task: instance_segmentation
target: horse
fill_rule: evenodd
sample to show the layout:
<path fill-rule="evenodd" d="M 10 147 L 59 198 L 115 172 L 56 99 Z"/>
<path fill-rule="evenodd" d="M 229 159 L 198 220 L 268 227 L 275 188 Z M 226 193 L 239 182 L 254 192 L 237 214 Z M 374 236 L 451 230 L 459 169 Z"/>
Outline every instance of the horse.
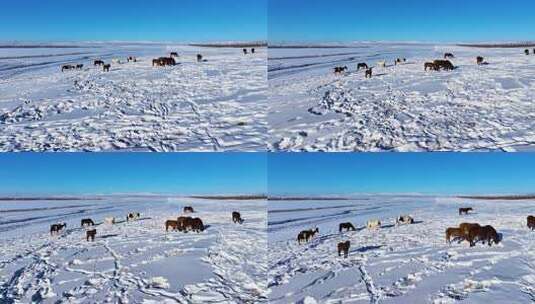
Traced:
<path fill-rule="evenodd" d="M 459 211 L 459 215 L 462 215 L 464 212 L 464 214 L 468 214 L 468 212 L 473 211 L 473 208 L 472 207 L 468 207 L 466 208 L 459 208 L 458 213 Z"/>
<path fill-rule="evenodd" d="M 468 240 L 470 243 L 470 247 L 474 247 L 477 241 L 482 241 L 484 244 L 486 241 L 489 246 L 492 246 L 492 241 L 497 245 L 500 241 L 499 237 L 496 231 L 493 227 L 489 225 L 485 226 L 481 226 L 477 225 L 478 226 L 471 226 L 468 235 Z"/>
<path fill-rule="evenodd" d="M 111 65 L 112 64 L 104 64 L 103 67 L 103 72 L 109 72 Z"/>
<path fill-rule="evenodd" d="M 255 48 L 251 48 L 251 53 L 254 54 L 255 52 Z"/>
<path fill-rule="evenodd" d="M 88 226 L 94 226 L 95 224 L 93 220 L 89 218 L 86 218 L 81 220 L 81 226 L 83 227 L 87 225 Z"/>
<path fill-rule="evenodd" d="M 396 219 L 396 225 L 408 224 L 412 224 L 414 223 L 414 219 L 411 216 L 407 215 L 402 215 L 397 218 Z"/>
<path fill-rule="evenodd" d="M 377 63 L 379 67 L 381 67 L 385 68 L 386 66 L 386 61 L 384 60 L 382 61 L 378 61 Z"/>
<path fill-rule="evenodd" d="M 241 214 L 239 212 L 235 211 L 233 212 L 232 213 L 232 219 L 234 223 L 241 223 L 239 224 L 243 223 L 243 219 L 241 218 Z"/>
<path fill-rule="evenodd" d="M 201 219 L 199 218 L 192 218 L 191 221 L 191 225 L 192 231 L 194 231 L 198 233 L 204 231 L 205 227 Z"/>
<path fill-rule="evenodd" d="M 93 241 L 95 240 L 96 233 L 96 229 L 91 229 L 93 230 L 87 230 L 86 233 L 86 241 L 89 241 L 90 238 L 92 242 Z"/>
<path fill-rule="evenodd" d="M 342 232 L 343 229 L 346 229 L 346 231 L 353 230 L 351 231 L 356 231 L 356 230 L 352 223 L 348 222 L 344 223 L 340 223 L 339 226 L 339 232 Z"/>
<path fill-rule="evenodd" d="M 395 61 L 395 65 L 400 64 L 403 62 L 406 62 L 406 59 L 404 58 L 397 58 Z"/>
<path fill-rule="evenodd" d="M 481 226 L 477 223 L 461 223 L 459 226 L 459 227 L 466 238 L 468 238 L 469 232 L 472 227 L 477 227 Z"/>
<path fill-rule="evenodd" d="M 530 54 L 529 49 L 525 49 L 524 53 L 525 51 L 525 55 L 529 55 Z"/>
<path fill-rule="evenodd" d="M 437 71 L 440 69 L 432 62 L 427 62 L 425 63 L 424 64 L 424 69 L 426 72 L 428 68 L 431 70 Z"/>
<path fill-rule="evenodd" d="M 372 78 L 372 73 L 373 73 L 372 69 L 374 68 L 371 67 L 367 69 L 366 68 L 365 74 L 365 78 Z"/>
<path fill-rule="evenodd" d="M 165 226 L 166 232 L 167 232 L 170 226 L 173 230 L 178 230 L 178 221 L 176 220 L 168 220 L 165 222 Z"/>
<path fill-rule="evenodd" d="M 127 62 L 132 62 L 130 61 L 137 62 L 137 58 L 132 56 L 130 56 L 127 58 Z"/>
<path fill-rule="evenodd" d="M 187 232 L 187 228 L 190 228 L 191 226 L 191 217 L 187 217 L 181 216 L 177 218 L 177 228 L 180 232 L 181 231 Z"/>
<path fill-rule="evenodd" d="M 445 53 L 444 55 L 444 59 L 448 59 L 455 58 L 455 56 L 451 53 Z"/>
<path fill-rule="evenodd" d="M 170 57 L 179 57 L 178 53 L 176 52 L 171 52 L 170 55 Z"/>
<path fill-rule="evenodd" d="M 482 56 L 478 56 L 477 55 L 476 60 L 477 65 L 482 65 L 484 61 L 484 58 Z"/>
<path fill-rule="evenodd" d="M 126 218 L 127 222 L 132 220 L 136 220 L 140 218 L 140 214 L 139 212 L 133 213 L 134 212 L 130 213 L 126 216 Z"/>
<path fill-rule="evenodd" d="M 64 65 L 61 67 L 61 71 L 64 72 L 66 70 L 71 70 L 77 68 L 73 65 Z"/>
<path fill-rule="evenodd" d="M 96 65 L 100 66 L 105 64 L 104 61 L 100 60 L 95 60 L 94 62 L 94 66 L 98 66 Z"/>
<path fill-rule="evenodd" d="M 50 228 L 50 234 L 53 235 L 54 233 L 59 234 L 65 227 L 66 229 L 67 224 L 66 223 L 62 223 L 60 224 L 52 224 Z"/>
<path fill-rule="evenodd" d="M 341 256 L 342 252 L 344 254 L 344 258 L 347 258 L 348 256 L 350 245 L 350 241 L 348 240 L 344 242 L 339 242 L 337 245 L 338 252 L 338 256 Z"/>
<path fill-rule="evenodd" d="M 183 212 L 186 213 L 194 213 L 194 211 L 193 207 L 189 206 L 185 206 L 183 209 Z"/>
<path fill-rule="evenodd" d="M 243 49 L 243 54 L 246 55 L 247 55 L 248 52 L 246 48 Z"/>
<path fill-rule="evenodd" d="M 82 69 L 84 65 L 82 64 L 77 64 L 75 68 L 78 70 L 81 70 Z"/>
<path fill-rule="evenodd" d="M 365 63 L 358 63 L 357 66 L 357 71 L 361 69 L 361 68 L 368 69 L 368 65 Z"/>
<path fill-rule="evenodd" d="M 115 217 L 108 217 L 104 218 L 104 223 L 109 224 L 107 225 L 111 225 L 115 224 Z"/>
<path fill-rule="evenodd" d="M 434 60 L 433 62 L 436 67 L 436 70 L 440 70 L 441 68 L 445 70 L 454 70 L 455 68 L 451 61 L 447 60 Z"/>
<path fill-rule="evenodd" d="M 367 223 L 367 228 L 370 229 L 376 229 L 381 227 L 381 221 L 377 219 L 373 220 L 368 220 Z"/>
<path fill-rule="evenodd" d="M 203 56 L 201 54 L 197 54 L 197 62 L 202 62 L 203 60 Z"/>
<path fill-rule="evenodd" d="M 310 229 L 308 230 L 304 230 L 299 233 L 297 238 L 298 244 L 301 244 L 301 242 L 305 242 L 306 243 L 312 238 L 313 238 L 316 233 L 319 233 L 319 228 L 315 228 L 314 230 Z"/>
<path fill-rule="evenodd" d="M 349 69 L 347 68 L 349 67 L 345 66 L 341 67 L 341 66 L 339 67 L 335 67 L 334 70 L 334 74 L 341 74 Z"/>
<path fill-rule="evenodd" d="M 531 230 L 535 230 L 535 216 L 530 215 L 530 216 L 527 217 L 527 227 L 531 229 Z"/>
<path fill-rule="evenodd" d="M 465 233 L 463 232 L 461 228 L 455 227 L 451 227 L 447 228 L 445 233 L 446 235 L 446 242 L 450 243 L 451 245 L 452 238 L 453 236 L 453 240 L 457 239 L 461 241 L 465 239 L 466 239 Z"/>
<path fill-rule="evenodd" d="M 159 59 L 153 59 L 152 62 L 152 66 L 161 66 L 160 61 Z"/>

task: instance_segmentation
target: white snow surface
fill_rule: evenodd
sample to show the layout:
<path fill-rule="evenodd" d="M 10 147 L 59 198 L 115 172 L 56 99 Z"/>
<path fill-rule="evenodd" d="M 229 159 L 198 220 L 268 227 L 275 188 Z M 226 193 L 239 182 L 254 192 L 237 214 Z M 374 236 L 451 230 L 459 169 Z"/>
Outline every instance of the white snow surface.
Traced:
<path fill-rule="evenodd" d="M 269 150 L 276 151 L 519 151 L 533 150 L 535 142 L 535 55 L 525 56 L 524 48 L 504 49 L 472 48 L 447 45 L 368 43 L 345 48 L 309 49 L 269 48 L 268 65 L 269 93 L 268 122 L 270 126 Z M 457 68 L 453 71 L 424 71 L 424 62 L 441 59 L 445 52 L 453 53 L 457 57 L 451 60 Z M 356 64 L 362 61 L 374 67 L 372 79 L 365 79 L 363 70 L 356 72 Z M 348 65 L 349 73 L 337 76 L 333 74 L 333 67 Z M 488 65 L 477 66 L 474 59 L 478 56 L 483 56 Z M 407 58 L 407 63 L 395 66 L 395 58 Z M 387 60 L 387 67 L 378 67 L 378 61 Z"/>
<path fill-rule="evenodd" d="M 208 48 L 168 44 L 72 43 L 63 48 L 0 48 L 0 151 L 237 151 L 265 151 L 267 138 L 266 105 L 267 97 L 266 48 L 257 48 L 257 53 L 244 56 L 240 48 Z M 173 67 L 152 67 L 152 59 L 168 55 L 173 51 L 181 56 L 175 60 L 180 64 Z M 112 64 L 110 73 L 106 73 L 92 64 L 96 58 Z M 60 67 L 64 64 L 79 64 L 85 64 L 82 70 L 61 72 Z M 125 63 L 128 56 L 137 56 L 138 62 Z M 202 54 L 206 62 L 197 63 L 196 53 Z M 122 64 L 113 63 L 113 59 L 120 59 Z"/>
<path fill-rule="evenodd" d="M 434 197 L 374 197 L 342 201 L 269 201 L 268 244 L 269 275 L 268 280 L 270 303 L 397 303 L 486 303 L 532 303 L 535 299 L 535 233 L 526 227 L 526 216 L 535 213 L 535 201 L 484 201 Z M 491 247 L 480 243 L 470 249 L 468 242 L 447 244 L 445 240 L 446 227 L 454 227 L 463 222 L 474 222 L 495 227 L 502 238 L 502 242 Z M 298 245 L 296 239 L 299 231 L 319 227 L 319 233 L 307 244 Z M 351 244 L 348 258 L 337 257 L 337 243 L 348 239 Z M 395 226 L 395 218 L 402 214 L 410 214 L 415 220 L 415 224 Z M 370 219 L 380 219 L 383 227 L 376 230 L 365 229 L 365 222 Z M 338 223 L 352 222 L 357 231 L 338 233 Z M 462 206 L 472 206 L 475 212 L 468 215 L 458 216 L 458 208 Z"/>
<path fill-rule="evenodd" d="M 0 303 L 254 303 L 267 303 L 267 260 L 266 205 L 264 200 L 232 201 L 173 199 L 168 200 L 148 199 L 106 199 L 101 201 L 21 202 L 1 204 L 0 215 Z M 192 205 L 196 211 L 193 215 L 202 219 L 207 229 L 200 233 L 165 232 L 164 224 L 167 219 L 177 219 L 184 205 Z M 92 218 L 96 223 L 97 236 L 94 242 L 86 242 L 85 229 L 80 227 L 80 218 Z M 50 223 L 67 222 L 67 229 L 58 236 L 49 236 Z M 235 210 L 240 211 L 244 221 L 242 225 L 231 223 L 231 212 Z M 142 217 L 138 221 L 124 222 L 128 212 L 140 212 Z M 115 216 L 118 222 L 113 225 L 101 223 L 104 216 Z"/>

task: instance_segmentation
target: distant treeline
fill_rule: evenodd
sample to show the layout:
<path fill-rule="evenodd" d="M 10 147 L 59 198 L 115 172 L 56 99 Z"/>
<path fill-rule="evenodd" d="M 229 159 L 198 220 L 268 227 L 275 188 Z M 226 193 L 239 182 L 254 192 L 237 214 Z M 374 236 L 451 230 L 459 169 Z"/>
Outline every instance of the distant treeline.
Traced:
<path fill-rule="evenodd" d="M 535 42 L 526 42 L 524 43 L 507 43 L 487 44 L 458 44 L 458 46 L 469 47 L 490 48 L 510 48 L 531 47 L 535 47 Z"/>
<path fill-rule="evenodd" d="M 250 200 L 267 199 L 267 195 L 230 195 L 212 195 L 214 196 L 206 195 L 197 195 L 193 196 L 189 196 L 190 198 L 205 199 L 229 200 Z"/>
<path fill-rule="evenodd" d="M 103 198 L 95 198 L 75 197 L 0 197 L 0 201 L 40 201 L 45 200 L 52 201 L 83 200 L 100 200 Z"/>
<path fill-rule="evenodd" d="M 275 201 L 293 201 L 312 200 L 324 201 L 339 200 L 351 200 L 351 198 L 343 197 L 274 197 L 270 196 L 269 198 L 268 196 L 268 200 Z"/>
<path fill-rule="evenodd" d="M 0 45 L 0 49 L 22 48 L 82 48 L 85 46 L 69 45 Z"/>
<path fill-rule="evenodd" d="M 201 47 L 226 48 L 229 47 L 233 48 L 237 48 L 258 47 L 267 47 L 267 42 L 251 42 L 249 43 L 203 43 L 189 44 L 190 46 Z"/>
<path fill-rule="evenodd" d="M 496 195 L 498 196 L 459 196 L 459 198 L 468 199 L 473 199 L 492 200 L 518 200 L 535 199 L 535 195 L 506 195 L 500 196 Z"/>
<path fill-rule="evenodd" d="M 306 49 L 310 48 L 321 49 L 328 49 L 349 48 L 365 48 L 365 46 L 349 46 L 329 45 L 269 45 L 269 48 L 275 49 L 279 48 L 284 49 Z"/>

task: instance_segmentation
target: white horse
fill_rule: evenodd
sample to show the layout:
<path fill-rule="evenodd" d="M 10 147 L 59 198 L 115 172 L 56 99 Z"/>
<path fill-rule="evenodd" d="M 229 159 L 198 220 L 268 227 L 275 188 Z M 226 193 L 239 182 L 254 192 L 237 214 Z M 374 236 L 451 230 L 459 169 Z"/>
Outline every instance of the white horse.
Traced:
<path fill-rule="evenodd" d="M 373 220 L 368 220 L 367 224 L 367 228 L 370 229 L 376 229 L 380 228 L 381 224 L 381 221 L 377 219 Z"/>

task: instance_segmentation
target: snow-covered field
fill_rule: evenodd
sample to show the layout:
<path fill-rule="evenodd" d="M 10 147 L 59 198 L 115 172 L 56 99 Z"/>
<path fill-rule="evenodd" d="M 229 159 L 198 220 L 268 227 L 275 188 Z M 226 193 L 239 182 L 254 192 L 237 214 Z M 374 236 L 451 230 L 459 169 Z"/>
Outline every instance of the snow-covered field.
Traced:
<path fill-rule="evenodd" d="M 0 151 L 109 151 L 113 150 L 132 151 L 264 151 L 267 139 L 266 104 L 267 97 L 266 50 L 258 47 L 256 53 L 244 56 L 240 48 L 205 48 L 180 45 L 97 43 L 83 43 L 54 48 L 0 48 Z M 152 67 L 152 59 L 169 55 L 171 51 L 179 53 L 178 65 L 173 67 Z M 112 64 L 110 73 L 103 72 L 102 68 L 93 66 L 93 59 L 100 59 Z M 82 70 L 61 72 L 60 67 L 64 64 L 79 64 L 85 64 Z M 196 60 L 196 53 L 202 54 L 207 61 L 199 64 Z M 127 56 L 137 56 L 138 62 L 125 63 Z M 113 59 L 120 59 L 123 64 L 113 63 Z"/>
<path fill-rule="evenodd" d="M 535 213 L 535 201 L 481 201 L 450 198 L 428 197 L 385 197 L 362 198 L 346 201 L 270 201 L 268 208 L 268 258 L 270 303 L 283 303 L 309 301 L 304 303 L 412 303 L 532 303 L 535 299 L 535 233 L 526 227 L 526 216 Z M 456 226 L 462 222 L 477 222 L 481 224 L 494 226 L 502 236 L 502 242 L 496 246 L 489 247 L 480 243 L 475 247 L 470 248 L 467 242 L 447 244 L 445 240 L 445 228 Z M 296 239 L 298 231 L 319 227 L 319 234 L 306 245 L 298 245 Z M 337 243 L 350 239 L 351 246 L 348 258 L 337 257 Z M 395 217 L 401 214 L 410 214 L 415 218 L 415 225 L 395 226 Z M 364 229 L 366 221 L 371 219 L 380 219 L 383 227 L 376 230 Z M 338 233 L 338 223 L 352 222 L 357 231 Z M 472 206 L 475 212 L 469 215 L 458 216 L 458 208 L 462 206 Z"/>
<path fill-rule="evenodd" d="M 108 198 L 99 201 L 89 200 L 85 201 L 3 202 L 0 211 L 0 303 L 166 303 L 267 303 L 267 290 L 266 285 L 267 261 L 266 206 L 265 201 L 219 201 L 213 200 Z M 204 232 L 198 233 L 165 232 L 164 223 L 167 219 L 176 219 L 185 205 L 192 205 L 196 211 L 193 215 L 201 218 L 208 227 Z M 81 218 L 91 218 L 97 221 L 95 242 L 86 242 L 84 229 L 79 227 Z M 50 223 L 67 222 L 67 229 L 60 236 L 49 236 Z M 231 223 L 231 212 L 235 210 L 240 211 L 245 222 L 241 225 Z M 141 212 L 140 220 L 129 222 L 124 221 L 127 212 Z M 120 221 L 113 225 L 101 223 L 106 216 L 114 216 Z"/>
<path fill-rule="evenodd" d="M 484 151 L 492 150 L 511 151 L 533 150 L 535 143 L 535 55 L 524 56 L 524 48 L 508 49 L 471 48 L 445 45 L 427 45 L 375 44 L 367 43 L 348 48 L 316 48 L 310 49 L 270 48 L 268 59 L 269 99 L 268 122 L 270 126 L 269 150 L 316 151 Z M 445 52 L 451 52 L 457 57 L 451 60 L 457 69 L 453 71 L 424 71 L 424 62 L 442 58 Z M 372 79 L 365 79 L 363 70 L 356 72 L 356 64 L 362 61 L 374 67 Z M 333 75 L 333 67 L 348 65 L 349 73 L 343 76 Z M 478 56 L 483 56 L 489 65 L 476 66 L 474 59 Z M 394 66 L 394 58 L 407 58 L 406 64 Z M 387 67 L 378 67 L 378 61 L 387 60 Z"/>

